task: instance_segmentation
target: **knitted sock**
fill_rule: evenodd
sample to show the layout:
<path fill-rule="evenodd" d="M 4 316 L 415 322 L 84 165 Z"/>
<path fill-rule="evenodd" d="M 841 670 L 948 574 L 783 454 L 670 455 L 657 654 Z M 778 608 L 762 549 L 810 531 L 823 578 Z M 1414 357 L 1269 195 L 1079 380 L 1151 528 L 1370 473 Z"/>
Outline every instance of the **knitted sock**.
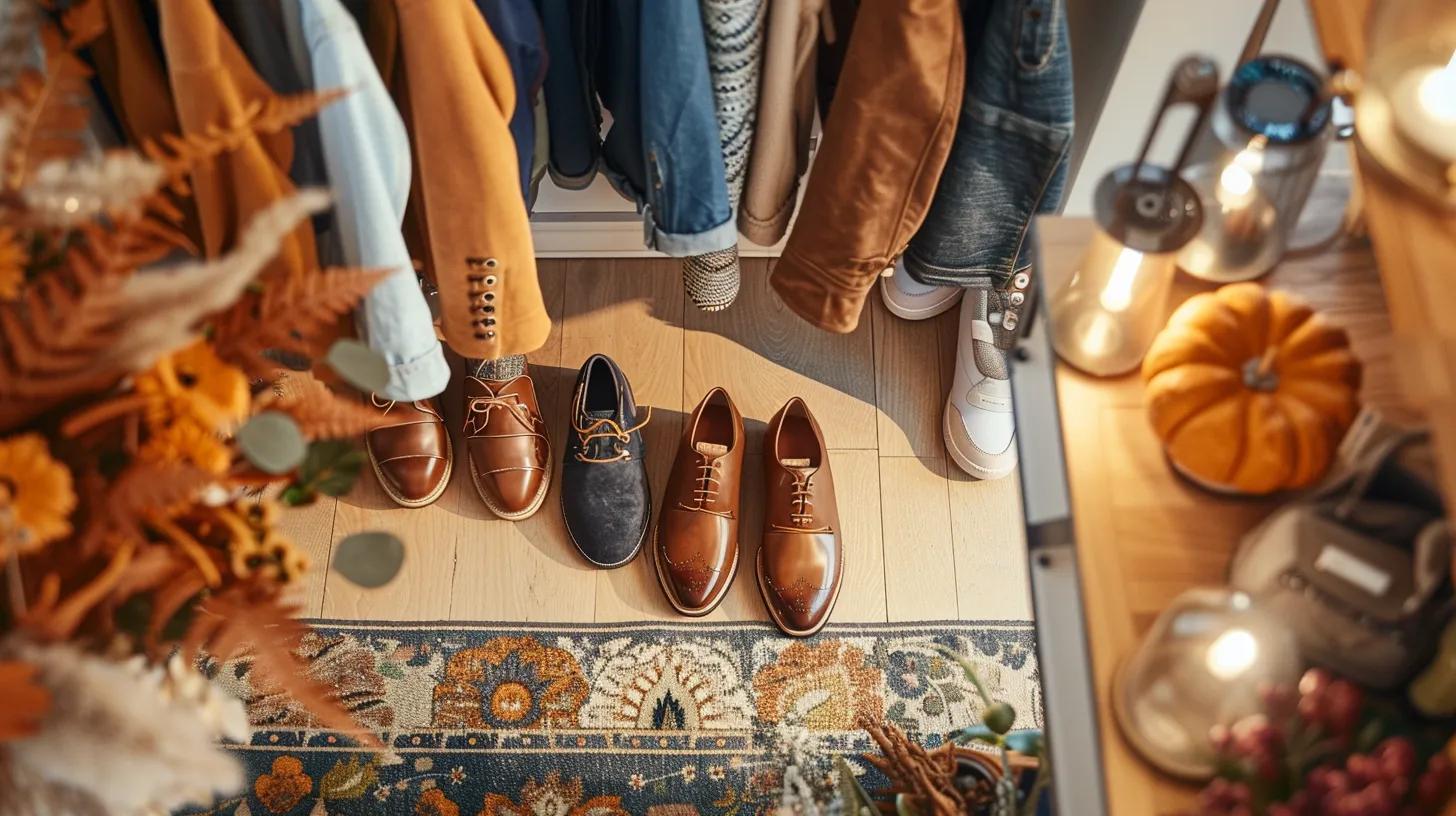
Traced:
<path fill-rule="evenodd" d="M 511 379 L 525 373 L 526 367 L 526 355 L 513 355 L 493 360 L 474 360 L 474 376 L 481 379 L 502 381 Z"/>
<path fill-rule="evenodd" d="M 696 306 L 703 311 L 717 311 L 725 309 L 735 300 L 740 288 L 741 278 L 737 245 L 724 249 L 682 259 L 682 269 L 685 289 Z"/>

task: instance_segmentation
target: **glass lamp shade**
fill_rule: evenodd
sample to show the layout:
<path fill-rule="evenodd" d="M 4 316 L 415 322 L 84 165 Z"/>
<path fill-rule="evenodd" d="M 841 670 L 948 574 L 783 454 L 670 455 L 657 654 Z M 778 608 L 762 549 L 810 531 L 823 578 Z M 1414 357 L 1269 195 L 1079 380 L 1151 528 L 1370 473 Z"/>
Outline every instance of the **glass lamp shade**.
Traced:
<path fill-rule="evenodd" d="M 1361 148 L 1401 181 L 1448 207 L 1456 208 L 1456 5 L 1447 0 L 1387 0 L 1376 5 L 1372 20 L 1365 77 L 1356 98 L 1356 135 Z"/>
<path fill-rule="evenodd" d="M 1120 243 L 1100 229 L 1094 235 L 1071 277 L 1053 292 L 1049 301 L 1055 351 L 1068 363 L 1094 376 L 1114 376 L 1135 370 L 1163 323 L 1164 307 L 1176 268 L 1176 256 L 1170 252 L 1141 252 Z"/>
<path fill-rule="evenodd" d="M 1270 685 L 1297 685 L 1302 667 L 1294 636 L 1278 619 L 1253 605 L 1248 595 L 1223 588 L 1190 590 L 1181 595 L 1164 611 L 1135 652 L 1117 669 L 1112 692 L 1113 711 L 1127 740 L 1148 762 L 1167 772 L 1185 779 L 1205 779 L 1213 775 L 1215 754 L 1210 739 L 1210 729 L 1262 711 L 1260 691 Z"/>
<path fill-rule="evenodd" d="M 1199 229 L 1202 211 L 1193 188 L 1164 168 L 1146 164 L 1120 166 L 1101 180 L 1093 204 L 1099 226 L 1074 271 L 1051 290 L 1048 299 L 1052 341 L 1059 356 L 1073 366 L 1095 376 L 1115 376 L 1135 369 L 1165 321 L 1167 296 L 1176 270 L 1176 254 Z"/>

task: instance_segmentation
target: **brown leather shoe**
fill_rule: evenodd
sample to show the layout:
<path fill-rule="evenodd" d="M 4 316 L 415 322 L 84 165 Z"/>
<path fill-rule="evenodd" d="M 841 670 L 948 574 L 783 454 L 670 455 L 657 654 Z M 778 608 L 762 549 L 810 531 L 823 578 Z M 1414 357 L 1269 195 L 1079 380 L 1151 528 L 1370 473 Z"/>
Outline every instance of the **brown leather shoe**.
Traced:
<path fill-rule="evenodd" d="M 837 599 L 843 575 L 843 551 L 835 491 L 825 442 L 819 427 L 803 400 L 794 396 L 769 422 L 764 439 L 764 465 L 766 494 L 763 541 L 756 562 L 759 586 L 770 615 L 780 629 L 791 636 L 810 636 L 825 624 Z"/>
<path fill-rule="evenodd" d="M 507 380 L 490 380 L 468 375 L 464 383 L 465 412 L 464 431 L 471 477 L 483 502 L 496 516 L 508 520 L 523 520 L 539 509 L 549 489 L 552 463 L 551 449 L 544 422 L 541 417 L 533 382 L 528 372 Z"/>
<path fill-rule="evenodd" d="M 736 573 L 739 550 L 739 504 L 744 445 L 744 430 L 741 415 L 724 389 L 715 387 L 703 398 L 687 422 L 668 481 L 654 539 L 654 554 L 658 579 L 671 605 L 685 616 L 707 615 L 722 601 Z"/>
<path fill-rule="evenodd" d="M 431 400 L 408 402 L 381 402 L 376 398 L 373 404 L 382 409 L 387 423 L 366 433 L 365 440 L 371 463 L 381 486 L 393 501 L 404 507 L 421 507 L 434 502 L 445 491 L 452 470 L 453 452 L 448 431 L 442 417 Z"/>

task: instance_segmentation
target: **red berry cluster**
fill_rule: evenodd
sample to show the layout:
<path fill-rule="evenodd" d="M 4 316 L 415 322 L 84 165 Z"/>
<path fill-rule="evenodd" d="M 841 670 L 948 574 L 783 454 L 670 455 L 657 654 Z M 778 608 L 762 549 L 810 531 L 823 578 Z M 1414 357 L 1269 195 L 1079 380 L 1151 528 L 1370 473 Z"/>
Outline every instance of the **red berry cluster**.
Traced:
<path fill-rule="evenodd" d="M 1317 669 L 1306 672 L 1297 689 L 1273 688 L 1263 693 L 1265 713 L 1246 717 L 1230 727 L 1217 727 L 1210 736 L 1219 758 L 1220 774 L 1200 794 L 1198 816 L 1435 816 L 1454 792 L 1451 760 L 1439 753 L 1419 767 L 1416 749 L 1407 737 L 1388 737 L 1364 753 L 1351 750 L 1365 707 L 1364 693 L 1356 686 Z"/>

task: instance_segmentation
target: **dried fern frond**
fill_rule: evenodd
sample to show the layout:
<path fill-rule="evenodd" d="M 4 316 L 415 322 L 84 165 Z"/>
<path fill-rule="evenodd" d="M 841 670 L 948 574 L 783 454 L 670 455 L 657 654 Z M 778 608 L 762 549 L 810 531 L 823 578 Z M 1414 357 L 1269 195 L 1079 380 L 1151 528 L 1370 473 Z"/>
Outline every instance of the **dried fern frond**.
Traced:
<path fill-rule="evenodd" d="M 116 381 L 118 374 L 98 367 L 93 363 L 117 337 L 117 296 L 123 282 L 115 276 L 105 275 L 80 252 L 75 252 L 69 269 L 50 273 L 28 284 L 14 301 L 0 302 L 0 413 L 0 431 L 7 430 L 78 394 L 101 390 Z"/>
<path fill-rule="evenodd" d="M 194 341 L 203 321 L 234 303 L 272 257 L 283 238 L 301 221 L 328 205 L 325 193 L 305 192 L 276 203 L 254 217 L 241 236 L 237 248 L 221 258 L 129 275 L 110 266 L 110 247 L 100 230 L 89 232 L 88 244 L 74 249 L 68 254 L 69 268 L 48 274 L 25 286 L 18 299 L 0 305 L 0 431 L 11 428 L 76 395 L 105 389 L 126 375 L 149 367 L 161 356 Z"/>
<path fill-rule="evenodd" d="M 311 440 L 347 438 L 357 436 L 382 424 L 385 420 L 381 412 L 356 400 L 336 394 L 310 372 L 281 371 L 273 382 L 273 386 L 260 397 L 255 411 L 268 410 L 282 411 L 292 417 L 304 435 Z"/>
<path fill-rule="evenodd" d="M 189 503 L 201 489 L 213 481 L 212 475 L 190 464 L 173 462 L 163 463 L 139 462 L 130 466 L 111 482 L 94 522 L 108 531 L 140 538 L 139 530 L 144 519 L 152 515 L 169 516 Z"/>
<path fill-rule="evenodd" d="M 126 324 L 126 333 L 97 360 L 97 364 L 128 372 L 144 369 L 162 355 L 193 340 L 203 320 L 220 313 L 237 303 L 247 288 L 276 253 L 284 238 L 301 222 L 328 206 L 329 197 L 320 191 L 303 191 L 273 204 L 254 216 L 240 236 L 237 245 L 227 254 L 214 260 L 190 262 L 166 268 L 143 270 L 132 276 L 119 293 L 118 318 Z"/>
<path fill-rule="evenodd" d="M 90 115 L 87 103 L 90 93 L 87 83 L 91 71 L 65 44 L 59 31 L 52 24 L 40 27 L 40 38 L 45 53 L 46 69 L 44 73 L 34 69 L 23 69 L 12 86 L 0 94 L 0 108 L 13 112 L 14 120 L 0 165 L 0 189 L 19 190 L 34 167 L 47 160 L 71 158 L 82 152 Z"/>
<path fill-rule="evenodd" d="M 173 192 L 186 193 L 185 180 L 191 172 L 220 155 L 236 149 L 254 137 L 288 130 L 310 118 L 321 109 L 344 95 L 347 91 L 331 90 L 322 92 L 277 96 L 245 102 L 237 118 L 228 122 L 211 125 L 205 131 L 185 134 L 165 134 L 158 140 L 146 140 L 141 145 L 141 154 L 165 168 L 167 181 Z"/>
<path fill-rule="evenodd" d="M 85 47 L 106 31 L 109 25 L 106 12 L 101 0 L 78 0 L 61 14 L 61 23 L 66 35 L 67 48 L 77 49 Z"/>
<path fill-rule="evenodd" d="M 310 357 L 316 354 L 315 343 L 324 332 L 335 325 L 339 317 L 350 312 L 377 283 L 390 273 L 386 270 L 330 268 L 289 280 L 273 282 L 261 293 L 244 299 L 217 319 L 214 343 L 220 356 L 256 375 L 263 375 L 273 365 L 263 357 L 265 351 L 279 350 Z"/>
<path fill-rule="evenodd" d="M 199 603 L 192 623 L 182 643 L 182 654 L 191 658 L 203 650 L 223 661 L 247 652 L 252 655 L 253 671 L 261 688 L 284 691 L 316 717 L 322 727 L 351 733 L 365 745 L 379 748 L 380 742 L 372 732 L 360 730 L 357 723 L 338 701 L 338 691 L 312 678 L 296 656 L 301 640 L 312 630 L 296 619 L 299 607 L 283 605 L 273 589 L 247 583 L 206 598 Z"/>

